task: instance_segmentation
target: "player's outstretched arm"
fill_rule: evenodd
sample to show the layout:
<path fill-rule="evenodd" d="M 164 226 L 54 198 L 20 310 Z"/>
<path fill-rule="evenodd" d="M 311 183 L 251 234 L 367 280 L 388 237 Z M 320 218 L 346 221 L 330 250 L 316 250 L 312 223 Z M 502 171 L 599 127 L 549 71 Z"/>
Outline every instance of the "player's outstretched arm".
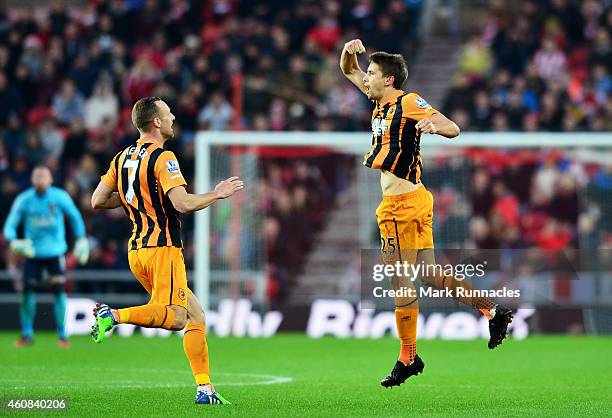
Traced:
<path fill-rule="evenodd" d="M 422 133 L 428 133 L 441 135 L 448 138 L 452 138 L 458 136 L 460 132 L 460 128 L 456 124 L 441 113 L 436 113 L 431 116 L 421 120 L 416 124 L 416 128 Z"/>
<path fill-rule="evenodd" d="M 228 198 L 238 191 L 244 189 L 244 183 L 237 177 L 231 177 L 217 184 L 213 191 L 203 194 L 191 194 L 187 192 L 184 186 L 173 187 L 167 194 L 176 210 L 181 213 L 191 213 L 206 208 L 218 200 Z"/>
<path fill-rule="evenodd" d="M 92 195 L 91 204 L 94 209 L 113 209 L 121 206 L 122 204 L 121 200 L 118 193 L 109 187 L 101 181 L 97 187 Z"/>
<path fill-rule="evenodd" d="M 363 80 L 365 74 L 358 65 L 357 54 L 365 52 L 365 48 L 361 40 L 355 39 L 345 43 L 345 44 L 341 54 L 340 65 L 343 74 L 365 94 L 367 93 Z"/>

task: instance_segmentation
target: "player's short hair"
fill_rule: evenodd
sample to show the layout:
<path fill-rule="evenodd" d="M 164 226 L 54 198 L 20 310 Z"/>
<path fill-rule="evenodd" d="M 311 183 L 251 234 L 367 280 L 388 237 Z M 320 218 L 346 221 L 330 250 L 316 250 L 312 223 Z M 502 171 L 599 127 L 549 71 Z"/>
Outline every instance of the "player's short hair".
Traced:
<path fill-rule="evenodd" d="M 385 77 L 392 76 L 394 77 L 393 88 L 400 89 L 406 81 L 408 77 L 408 71 L 406 62 L 401 54 L 392 54 L 380 51 L 372 53 L 369 57 L 369 62 L 377 64 L 381 69 L 382 72 Z"/>
<path fill-rule="evenodd" d="M 161 98 L 154 96 L 140 98 L 133 106 L 131 118 L 134 126 L 141 131 L 146 132 L 150 131 L 151 124 L 154 118 L 160 116 L 159 110 L 157 102 L 162 100 Z"/>
<path fill-rule="evenodd" d="M 49 171 L 50 174 L 52 171 L 49 166 L 48 166 L 44 164 L 38 164 L 32 168 L 32 172 L 39 169 L 44 169 Z"/>

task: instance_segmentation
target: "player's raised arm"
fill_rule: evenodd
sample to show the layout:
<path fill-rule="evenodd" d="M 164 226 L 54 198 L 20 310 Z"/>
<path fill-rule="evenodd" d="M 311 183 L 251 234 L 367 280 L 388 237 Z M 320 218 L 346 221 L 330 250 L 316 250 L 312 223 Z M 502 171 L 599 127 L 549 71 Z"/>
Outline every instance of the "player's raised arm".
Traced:
<path fill-rule="evenodd" d="M 168 196 L 176 210 L 182 213 L 191 213 L 206 208 L 218 200 L 228 198 L 238 191 L 244 189 L 244 183 L 237 177 L 231 177 L 217 184 L 213 191 L 203 194 L 191 194 L 187 192 L 184 186 L 174 187 L 168 191 Z"/>
<path fill-rule="evenodd" d="M 365 74 L 358 65 L 357 54 L 365 52 L 365 48 L 360 39 L 355 39 L 345 43 L 345 44 L 341 54 L 340 65 L 343 74 L 365 94 L 368 93 L 363 81 Z"/>

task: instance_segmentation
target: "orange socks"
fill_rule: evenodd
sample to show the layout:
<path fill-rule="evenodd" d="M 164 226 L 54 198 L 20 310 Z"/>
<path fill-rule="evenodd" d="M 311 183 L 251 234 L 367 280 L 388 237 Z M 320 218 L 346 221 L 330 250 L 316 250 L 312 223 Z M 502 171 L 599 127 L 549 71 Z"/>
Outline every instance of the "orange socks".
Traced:
<path fill-rule="evenodd" d="M 185 328 L 183 339 L 184 350 L 189 362 L 197 385 L 203 385 L 210 384 L 208 350 L 206 339 L 206 326 L 201 324 L 189 323 Z M 144 305 L 122 309 L 118 309 L 119 323 L 128 323 L 141 326 L 171 329 L 174 322 L 175 313 L 172 309 L 164 305 Z"/>
<path fill-rule="evenodd" d="M 416 335 L 418 315 L 418 305 L 416 301 L 409 307 L 396 307 L 395 312 L 396 322 L 398 333 L 400 340 L 400 354 L 398 360 L 403 362 L 406 365 L 411 364 L 416 356 Z"/>
<path fill-rule="evenodd" d="M 189 362 L 197 385 L 210 384 L 210 375 L 208 349 L 206 339 L 206 325 L 190 323 L 185 327 L 185 331 L 183 341 L 184 350 Z"/>
<path fill-rule="evenodd" d="M 164 305 L 147 304 L 145 305 L 122 309 L 118 309 L 119 323 L 128 323 L 145 327 L 154 328 L 162 328 L 171 330 L 174 322 L 175 313 L 172 309 Z"/>
<path fill-rule="evenodd" d="M 482 308 L 480 309 L 479 309 L 484 316 L 487 317 L 488 320 L 490 320 L 494 317 L 493 316 L 491 312 L 490 309 L 486 309 Z"/>

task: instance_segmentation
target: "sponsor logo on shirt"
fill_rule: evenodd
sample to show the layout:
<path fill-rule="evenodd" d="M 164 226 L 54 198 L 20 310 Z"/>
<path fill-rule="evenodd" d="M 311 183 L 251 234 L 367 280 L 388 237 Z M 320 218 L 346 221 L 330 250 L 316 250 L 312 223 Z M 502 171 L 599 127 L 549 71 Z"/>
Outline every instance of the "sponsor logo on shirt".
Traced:
<path fill-rule="evenodd" d="M 56 217 L 51 215 L 35 215 L 31 217 L 29 221 L 31 226 L 38 228 L 46 228 L 51 227 L 56 225 Z"/>
<path fill-rule="evenodd" d="M 418 107 L 423 109 L 432 107 L 423 99 L 424 98 L 418 97 L 415 100 L 415 102 Z"/>
<path fill-rule="evenodd" d="M 387 128 L 387 124 L 385 119 L 377 118 L 375 118 L 372 123 L 372 132 L 374 136 L 380 136 L 384 135 Z"/>
<path fill-rule="evenodd" d="M 166 162 L 167 170 L 170 173 L 176 173 L 180 172 L 180 168 L 178 162 L 175 160 L 169 160 Z"/>

